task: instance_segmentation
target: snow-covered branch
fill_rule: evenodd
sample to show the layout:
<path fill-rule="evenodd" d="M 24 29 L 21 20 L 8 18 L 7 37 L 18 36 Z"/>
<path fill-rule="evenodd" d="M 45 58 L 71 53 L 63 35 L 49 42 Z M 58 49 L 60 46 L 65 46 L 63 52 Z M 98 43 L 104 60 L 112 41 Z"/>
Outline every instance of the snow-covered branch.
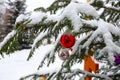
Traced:
<path fill-rule="evenodd" d="M 16 34 L 16 30 L 14 30 L 8 34 L 0 44 L 0 51 L 2 47 L 6 44 L 9 39 L 10 41 L 10 37 L 11 38 Z"/>
<path fill-rule="evenodd" d="M 100 35 L 102 35 L 102 37 L 104 41 L 103 44 L 104 42 L 106 46 L 100 51 L 100 53 L 97 58 L 102 56 L 106 53 L 107 53 L 109 57 L 108 56 L 108 60 L 112 63 L 110 64 L 114 64 L 114 54 L 116 53 L 120 54 L 119 51 L 120 53 L 120 46 L 116 45 L 114 41 L 113 42 L 114 37 L 112 35 L 116 36 L 120 36 L 119 33 L 120 35 L 120 28 L 116 26 L 113 25 L 113 24 L 102 21 L 98 20 L 100 21 L 95 20 L 91 20 L 87 21 L 88 20 L 82 20 L 83 22 L 83 24 L 89 25 L 87 27 L 85 26 L 81 27 L 84 28 L 90 28 L 91 30 L 95 29 L 94 30 L 92 34 L 87 40 L 84 44 L 83 47 L 84 48 L 86 48 L 90 46 L 93 41 L 94 43 L 94 39 L 95 39 Z"/>
<path fill-rule="evenodd" d="M 88 35 L 84 35 L 78 39 L 77 40 L 74 46 L 73 45 L 73 49 L 72 54 L 76 54 L 75 53 L 78 49 L 81 54 L 80 48 L 81 50 L 82 46 L 83 45 L 80 45 L 81 42 L 87 38 L 93 33 L 91 31 Z"/>
<path fill-rule="evenodd" d="M 28 78 L 32 77 L 32 76 L 35 76 L 36 78 L 43 77 L 43 75 L 35 74 L 35 73 L 34 74 L 31 74 L 21 78 L 19 80 L 26 80 Z M 46 74 L 46 75 L 48 75 Z M 44 76 L 45 76 L 45 75 Z"/>
<path fill-rule="evenodd" d="M 46 14 L 48 13 L 40 12 L 31 12 L 31 14 L 25 15 L 21 15 L 17 18 L 16 23 L 21 22 L 23 20 L 28 19 L 28 18 L 32 20 L 30 23 L 27 24 L 30 25 L 30 26 L 38 23 L 42 21 L 42 19 L 46 17 L 46 21 L 45 19 L 44 23 L 48 23 L 50 21 L 55 21 L 53 22 L 57 21 L 58 22 L 54 25 L 53 29 L 53 31 L 56 26 L 58 27 L 59 23 L 65 18 L 68 18 L 71 22 L 74 27 L 75 32 L 76 31 L 80 31 L 78 30 L 83 26 L 82 23 L 81 19 L 79 15 L 79 13 L 86 14 L 87 16 L 91 16 L 95 18 L 99 18 L 99 16 L 97 12 L 94 7 L 89 4 L 85 3 L 78 3 L 72 2 L 68 4 L 64 9 L 60 15 L 55 15 L 57 14 L 52 15 Z"/>
<path fill-rule="evenodd" d="M 73 76 L 80 73 L 81 74 L 88 76 L 99 78 L 105 79 L 108 80 L 113 80 L 109 77 L 104 75 L 91 73 L 83 70 L 78 69 L 74 69 L 70 71 L 72 74 L 71 76 L 71 74 L 69 75 L 68 76 L 69 79 Z"/>
<path fill-rule="evenodd" d="M 119 77 L 120 75 L 120 71 L 119 73 L 111 74 L 107 75 L 110 77 Z"/>
<path fill-rule="evenodd" d="M 88 76 L 93 77 L 99 78 L 107 80 L 113 80 L 111 78 L 106 75 L 96 74 L 88 72 L 83 70 L 78 69 L 74 69 L 69 71 L 67 70 L 62 71 L 62 74 L 64 74 L 64 73 L 67 74 L 66 77 L 66 80 L 68 79 L 68 80 L 72 78 L 74 76 L 80 74 L 87 75 L 85 76 L 84 77 L 84 78 Z M 48 76 L 48 78 L 50 74 L 55 74 L 57 72 L 55 72 L 48 74 L 50 73 L 45 73 L 45 74 L 38 72 L 39 73 L 34 73 L 21 78 L 20 80 L 23 80 L 33 76 L 40 77 L 44 76 Z M 66 73 L 71 73 L 69 74 Z M 116 75 L 118 75 L 117 73 Z M 110 74 L 109 76 L 111 76 Z"/>
<path fill-rule="evenodd" d="M 118 12 L 120 12 L 120 7 L 115 7 L 105 6 L 104 4 L 103 8 L 111 10 Z"/>
<path fill-rule="evenodd" d="M 36 12 L 34 11 L 26 14 L 22 14 L 18 16 L 16 20 L 16 24 L 21 22 L 22 21 L 29 19 L 32 21 L 26 25 L 30 27 L 40 22 L 40 20 L 41 22 L 43 18 L 47 16 L 47 14 L 43 12 Z"/>
<path fill-rule="evenodd" d="M 71 20 L 72 25 L 74 26 L 74 30 L 78 32 L 79 30 L 83 25 L 82 26 L 82 21 L 79 15 L 79 13 L 83 13 L 87 15 L 88 16 L 93 16 L 95 18 L 99 18 L 99 14 L 98 16 L 96 9 L 95 11 L 95 8 L 94 8 L 90 5 L 86 3 L 77 3 L 71 2 L 63 11 L 61 15 L 61 19 L 65 18 L 66 17 L 70 20 Z"/>
<path fill-rule="evenodd" d="M 120 0 L 111 0 L 107 1 L 99 0 L 92 0 L 88 3 L 90 4 L 94 4 L 95 7 L 107 9 L 114 12 L 120 12 L 119 1 Z M 106 4 L 106 2 L 107 2 L 107 3 Z M 117 7 L 117 5 L 118 5 L 118 6 Z"/>

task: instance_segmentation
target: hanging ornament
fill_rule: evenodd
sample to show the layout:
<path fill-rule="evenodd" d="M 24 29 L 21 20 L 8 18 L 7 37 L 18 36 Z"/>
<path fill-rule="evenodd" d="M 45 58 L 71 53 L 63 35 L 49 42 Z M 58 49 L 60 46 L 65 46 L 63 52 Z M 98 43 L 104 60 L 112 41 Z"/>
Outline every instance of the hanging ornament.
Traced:
<path fill-rule="evenodd" d="M 120 64 L 120 55 L 116 54 L 114 55 L 115 59 L 115 64 L 118 65 Z"/>
<path fill-rule="evenodd" d="M 58 55 L 59 56 L 61 60 L 65 60 L 68 59 L 69 55 L 69 53 L 68 49 L 62 49 Z"/>
<path fill-rule="evenodd" d="M 95 57 L 97 57 L 99 55 L 100 51 L 100 49 L 97 49 L 95 52 Z"/>
<path fill-rule="evenodd" d="M 92 55 L 88 55 L 88 57 L 84 57 L 84 70 L 92 73 L 92 72 L 97 73 L 97 72 L 99 69 L 99 64 L 95 63 L 95 62 L 91 56 Z M 88 78 L 88 76 L 84 79 L 87 80 L 92 80 L 92 77 L 89 76 Z"/>
<path fill-rule="evenodd" d="M 61 37 L 60 42 L 61 46 L 63 46 L 65 48 L 71 48 L 75 43 L 75 37 L 70 33 L 64 33 Z"/>

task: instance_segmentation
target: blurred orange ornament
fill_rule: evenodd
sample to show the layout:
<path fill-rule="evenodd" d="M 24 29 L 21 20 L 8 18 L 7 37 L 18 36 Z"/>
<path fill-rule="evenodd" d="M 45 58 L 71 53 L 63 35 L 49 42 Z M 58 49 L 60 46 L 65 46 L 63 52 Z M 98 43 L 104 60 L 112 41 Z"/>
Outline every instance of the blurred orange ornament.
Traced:
<path fill-rule="evenodd" d="M 45 76 L 41 77 L 40 76 L 39 80 L 47 80 Z"/>
<path fill-rule="evenodd" d="M 85 57 L 84 60 L 84 70 L 90 72 L 94 71 L 92 72 L 96 73 L 97 72 L 99 68 L 99 64 L 96 64 L 91 57 L 91 55 L 88 55 L 88 57 Z M 92 78 L 90 77 L 86 77 L 86 79 L 84 80 L 92 80 Z"/>
<path fill-rule="evenodd" d="M 92 0 L 87 0 L 87 2 L 90 2 Z"/>

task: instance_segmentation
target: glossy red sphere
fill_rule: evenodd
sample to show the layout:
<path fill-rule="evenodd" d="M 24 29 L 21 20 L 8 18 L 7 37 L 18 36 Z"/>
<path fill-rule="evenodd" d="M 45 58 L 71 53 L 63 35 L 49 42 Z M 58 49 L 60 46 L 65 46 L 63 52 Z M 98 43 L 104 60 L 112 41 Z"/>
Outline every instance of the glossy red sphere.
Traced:
<path fill-rule="evenodd" d="M 64 34 L 61 36 L 60 43 L 64 48 L 71 48 L 75 43 L 75 37 L 71 34 Z"/>

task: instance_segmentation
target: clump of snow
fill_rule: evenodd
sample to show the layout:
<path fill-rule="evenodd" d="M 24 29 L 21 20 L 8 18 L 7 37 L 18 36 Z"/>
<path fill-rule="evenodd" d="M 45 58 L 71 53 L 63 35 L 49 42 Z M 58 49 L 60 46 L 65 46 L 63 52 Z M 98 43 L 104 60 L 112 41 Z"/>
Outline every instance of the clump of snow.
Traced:
<path fill-rule="evenodd" d="M 71 20 L 74 27 L 74 30 L 78 32 L 81 27 L 82 27 L 82 23 L 81 19 L 79 15 L 79 13 L 83 13 L 87 15 L 88 16 L 92 16 L 96 18 L 100 17 L 99 16 L 97 12 L 94 7 L 93 8 L 90 4 L 84 3 L 79 3 L 71 2 L 63 11 L 63 13 L 61 15 L 61 19 L 65 18 L 66 17 Z"/>
<path fill-rule="evenodd" d="M 97 28 L 98 24 L 98 21 L 96 20 L 83 20 L 82 18 L 82 22 L 86 24 L 91 25 L 92 28 Z"/>
<path fill-rule="evenodd" d="M 52 22 L 60 21 L 60 15 L 56 14 L 47 14 L 47 20 L 46 18 L 45 22 L 54 21 Z"/>
<path fill-rule="evenodd" d="M 19 16 L 18 17 L 16 20 L 16 23 L 18 23 L 25 20 L 30 19 L 32 21 L 26 25 L 30 26 L 38 23 L 41 21 L 42 21 L 43 18 L 47 16 L 46 13 L 40 12 L 36 12 L 34 11 L 29 14 L 22 14 Z"/>
<path fill-rule="evenodd" d="M 46 13 L 38 12 L 33 12 L 30 17 L 30 19 L 31 19 L 33 20 L 29 23 L 32 24 L 36 24 L 40 22 L 40 20 L 41 22 L 43 18 L 47 16 Z"/>
<path fill-rule="evenodd" d="M 16 20 L 16 23 L 18 23 L 25 20 L 29 18 L 28 15 L 26 15 L 22 14 L 18 16 Z"/>

